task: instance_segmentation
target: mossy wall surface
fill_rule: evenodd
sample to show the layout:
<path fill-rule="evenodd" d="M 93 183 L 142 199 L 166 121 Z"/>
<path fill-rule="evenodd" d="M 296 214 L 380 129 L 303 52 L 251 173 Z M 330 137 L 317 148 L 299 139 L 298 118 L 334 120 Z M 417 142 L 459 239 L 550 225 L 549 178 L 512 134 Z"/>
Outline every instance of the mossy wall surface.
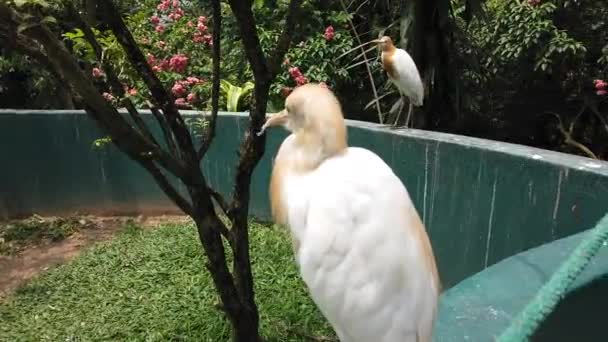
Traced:
<path fill-rule="evenodd" d="M 448 288 L 463 279 L 513 254 L 575 233 L 592 226 L 608 209 L 608 163 L 563 154 L 474 138 L 414 130 L 393 130 L 372 124 L 349 121 L 349 145 L 368 148 L 375 152 L 391 166 L 406 185 L 429 231 L 437 258 L 444 288 Z M 24 111 L 0 110 L 0 219 L 33 213 L 46 214 L 64 214 L 76 211 L 103 214 L 161 213 L 176 211 L 145 170 L 111 146 L 99 151 L 92 147 L 93 140 L 104 137 L 91 119 L 81 111 Z M 238 147 L 248 123 L 248 117 L 241 113 L 221 113 L 218 122 L 217 137 L 203 164 L 204 173 L 210 184 L 228 196 L 232 190 Z M 269 210 L 267 189 L 273 157 L 286 132 L 274 130 L 269 133 L 265 156 L 254 172 L 252 188 L 251 214 L 262 219 L 268 219 Z M 144 111 L 145 121 L 154 125 L 153 116 Z M 195 112 L 185 112 L 186 116 L 194 118 Z M 155 133 L 160 138 L 159 130 L 155 128 Z"/>

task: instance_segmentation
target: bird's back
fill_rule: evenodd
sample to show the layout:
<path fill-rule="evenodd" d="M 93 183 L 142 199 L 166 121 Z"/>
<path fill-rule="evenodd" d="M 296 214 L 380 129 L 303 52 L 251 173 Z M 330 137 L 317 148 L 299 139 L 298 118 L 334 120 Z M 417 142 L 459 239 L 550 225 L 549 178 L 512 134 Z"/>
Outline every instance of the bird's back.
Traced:
<path fill-rule="evenodd" d="M 397 78 L 391 77 L 391 79 L 404 94 L 409 97 L 413 104 L 417 106 L 422 106 L 424 98 L 424 89 L 422 81 L 420 77 L 419 71 L 412 57 L 403 49 L 396 49 L 390 59 L 393 64 L 394 72 L 397 76 Z"/>
<path fill-rule="evenodd" d="M 434 257 L 425 230 L 404 186 L 390 168 L 376 154 L 364 149 L 351 147 L 343 154 L 326 160 L 312 173 L 299 179 L 296 188 L 287 189 L 290 200 L 297 197 L 290 206 L 289 223 L 298 241 L 297 258 L 303 278 L 310 290 L 312 297 L 333 326 L 343 342 L 374 341 L 382 342 L 429 341 L 434 318 L 439 286 Z"/>

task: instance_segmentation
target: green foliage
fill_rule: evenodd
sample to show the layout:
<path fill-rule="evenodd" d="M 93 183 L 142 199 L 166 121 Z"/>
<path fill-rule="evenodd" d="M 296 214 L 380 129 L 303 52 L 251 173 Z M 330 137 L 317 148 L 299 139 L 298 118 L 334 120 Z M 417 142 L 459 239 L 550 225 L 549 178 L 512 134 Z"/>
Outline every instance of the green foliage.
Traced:
<path fill-rule="evenodd" d="M 219 302 L 211 277 L 204 267 L 195 227 L 191 223 L 187 225 L 166 225 L 155 230 L 139 229 L 132 224 L 112 241 L 100 243 L 68 264 L 52 269 L 24 287 L 0 306 L 0 336 L 9 341 L 40 340 L 64 341 L 69 340 L 138 340 L 157 341 L 180 340 L 203 341 L 227 341 L 230 337 L 230 326 L 216 306 Z M 250 223 L 252 269 L 256 279 L 255 288 L 261 315 L 262 333 L 268 341 L 306 341 L 324 336 L 335 337 L 331 329 L 308 295 L 294 262 L 289 233 L 282 229 Z"/>
<path fill-rule="evenodd" d="M 486 67 L 494 73 L 500 73 L 514 65 L 525 63 L 525 60 L 532 59 L 534 71 L 541 70 L 548 73 L 552 72 L 552 64 L 561 62 L 565 59 L 579 58 L 587 51 L 582 42 L 578 41 L 569 35 L 567 31 L 559 29 L 554 22 L 553 17 L 559 6 L 552 2 L 543 2 L 538 5 L 531 5 L 526 2 L 500 2 L 494 10 L 493 19 L 489 24 L 484 24 L 480 29 L 481 43 L 484 50 L 492 50 L 486 61 Z"/>
<path fill-rule="evenodd" d="M 56 218 L 52 217 L 43 217 L 34 215 L 25 219 L 8 221 L 0 224 L 0 254 L 13 254 L 28 244 L 40 242 L 45 240 L 52 241 L 59 241 L 68 237 L 74 233 L 79 229 L 89 227 L 92 223 L 85 219 L 74 216 L 65 218 L 61 217 Z"/>
<path fill-rule="evenodd" d="M 241 100 L 245 97 L 250 94 L 254 87 L 254 82 L 248 82 L 242 87 L 236 86 L 232 84 L 226 80 L 221 80 L 220 87 L 222 94 L 226 100 L 226 110 L 231 112 L 235 112 L 239 111 Z"/>

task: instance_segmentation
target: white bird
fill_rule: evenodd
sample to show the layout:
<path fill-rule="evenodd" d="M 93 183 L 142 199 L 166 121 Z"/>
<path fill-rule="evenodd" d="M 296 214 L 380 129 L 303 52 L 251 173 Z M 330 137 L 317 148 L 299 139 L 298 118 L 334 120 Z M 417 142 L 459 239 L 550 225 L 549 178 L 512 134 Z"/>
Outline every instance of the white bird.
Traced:
<path fill-rule="evenodd" d="M 399 113 L 395 123 L 397 125 L 403 106 L 403 96 L 409 98 L 409 106 L 408 115 L 405 124 L 406 128 L 408 126 L 413 109 L 413 106 L 422 106 L 424 99 L 424 89 L 418 69 L 412 57 L 404 50 L 395 47 L 392 40 L 389 36 L 384 36 L 376 40 L 372 41 L 378 44 L 382 52 L 381 55 L 382 66 L 391 81 L 399 90 L 401 97 L 401 102 L 399 108 Z"/>
<path fill-rule="evenodd" d="M 440 283 L 432 247 L 423 224 L 405 187 L 389 166 L 376 154 L 366 149 L 347 146 L 347 133 L 340 103 L 331 90 L 317 84 L 307 84 L 297 88 L 286 98 L 284 110 L 268 118 L 258 135 L 273 126 L 282 126 L 292 133 L 281 144 L 274 162 L 269 190 L 273 217 L 276 223 L 288 226 L 292 236 L 295 256 L 301 275 L 309 290 L 312 299 L 329 322 L 342 342 L 430 342 L 440 288 Z"/>

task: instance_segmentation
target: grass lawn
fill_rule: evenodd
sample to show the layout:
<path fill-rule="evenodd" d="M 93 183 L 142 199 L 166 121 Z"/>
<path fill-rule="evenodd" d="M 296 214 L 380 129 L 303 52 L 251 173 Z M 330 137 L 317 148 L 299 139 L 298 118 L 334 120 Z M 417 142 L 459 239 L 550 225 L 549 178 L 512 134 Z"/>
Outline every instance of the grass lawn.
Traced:
<path fill-rule="evenodd" d="M 108 242 L 98 244 L 67 264 L 56 267 L 17 291 L 13 296 L 0 305 L 0 341 L 6 341 L 160 341 L 177 340 L 200 341 L 227 341 L 230 335 L 229 325 L 215 306 L 219 301 L 208 273 L 204 267 L 204 258 L 193 226 L 171 224 L 155 229 L 142 229 L 134 225 L 127 225 L 117 237 Z M 335 337 L 329 326 L 309 298 L 297 272 L 287 231 L 252 223 L 251 228 L 252 259 L 256 284 L 256 296 L 261 316 L 262 334 L 269 341 L 309 341 L 313 337 Z"/>

